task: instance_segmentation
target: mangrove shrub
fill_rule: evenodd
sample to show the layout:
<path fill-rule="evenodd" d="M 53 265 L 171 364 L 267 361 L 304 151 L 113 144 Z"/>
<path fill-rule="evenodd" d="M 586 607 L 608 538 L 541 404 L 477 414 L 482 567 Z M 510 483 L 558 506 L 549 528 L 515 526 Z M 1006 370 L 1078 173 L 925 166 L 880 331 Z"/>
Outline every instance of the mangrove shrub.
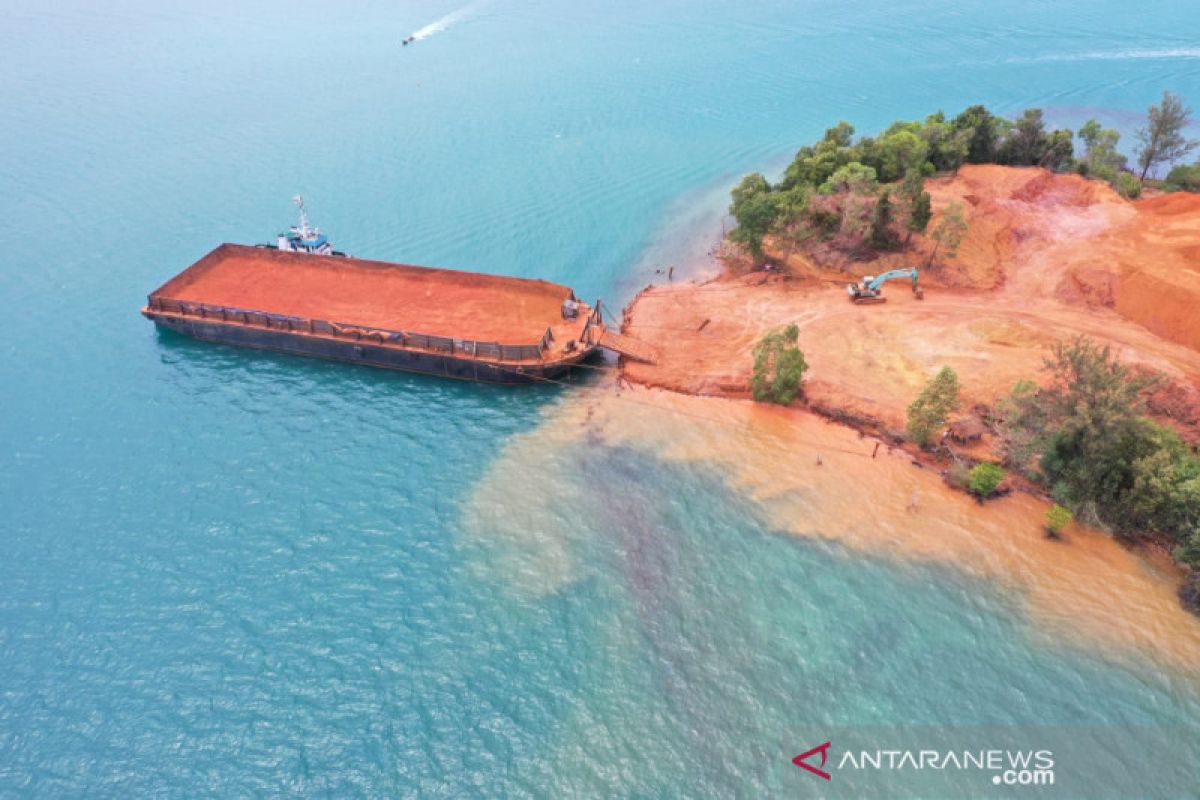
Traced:
<path fill-rule="evenodd" d="M 1119 361 L 1110 350 L 1082 337 L 1056 345 L 1046 365 L 1052 377 L 1050 385 L 1039 389 L 1024 381 L 1001 407 L 1005 462 L 1048 487 L 1058 502 L 1086 519 L 1104 524 L 1123 536 L 1150 532 L 1166 535 L 1176 543 L 1175 558 L 1200 570 L 1200 458 L 1175 432 L 1144 415 L 1143 394 L 1158 383 L 1157 377 L 1133 370 Z"/>
<path fill-rule="evenodd" d="M 1045 517 L 1045 528 L 1047 533 L 1053 537 L 1058 537 L 1068 524 L 1072 523 L 1073 515 L 1070 510 L 1060 505 L 1056 504 L 1047 510 Z"/>
<path fill-rule="evenodd" d="M 936 432 L 946 424 L 949 414 L 958 409 L 960 405 L 959 394 L 959 384 L 957 375 L 952 368 L 945 366 L 926 385 L 918 396 L 907 408 L 907 430 L 910 437 L 921 447 L 927 447 Z"/>
<path fill-rule="evenodd" d="M 803 354 L 797 345 L 798 328 L 794 323 L 783 328 L 769 333 L 754 347 L 754 362 L 751 380 L 751 391 L 754 400 L 789 406 L 800 393 L 801 382 L 807 365 Z"/>
<path fill-rule="evenodd" d="M 1005 470 L 997 464 L 984 462 L 977 465 L 970 470 L 968 477 L 968 488 L 970 492 L 978 497 L 984 498 L 993 496 L 1006 475 Z"/>

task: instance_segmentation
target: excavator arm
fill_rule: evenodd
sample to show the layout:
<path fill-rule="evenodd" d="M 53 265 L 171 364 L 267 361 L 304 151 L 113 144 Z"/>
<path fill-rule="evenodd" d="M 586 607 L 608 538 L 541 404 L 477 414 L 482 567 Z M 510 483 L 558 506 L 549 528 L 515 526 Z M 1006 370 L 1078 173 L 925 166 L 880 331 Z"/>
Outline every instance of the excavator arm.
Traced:
<path fill-rule="evenodd" d="M 918 268 L 914 268 L 894 270 L 883 273 L 867 283 L 867 288 L 873 290 L 878 290 L 886 281 L 894 279 L 910 278 L 915 292 L 918 287 Z"/>
<path fill-rule="evenodd" d="M 923 299 L 923 290 L 919 289 L 918 279 L 918 268 L 892 270 L 877 276 L 867 276 L 861 284 L 853 283 L 846 287 L 852 303 L 877 303 L 884 302 L 886 298 L 882 297 L 882 287 L 888 280 L 908 278 L 911 280 L 912 290 L 917 299 Z"/>

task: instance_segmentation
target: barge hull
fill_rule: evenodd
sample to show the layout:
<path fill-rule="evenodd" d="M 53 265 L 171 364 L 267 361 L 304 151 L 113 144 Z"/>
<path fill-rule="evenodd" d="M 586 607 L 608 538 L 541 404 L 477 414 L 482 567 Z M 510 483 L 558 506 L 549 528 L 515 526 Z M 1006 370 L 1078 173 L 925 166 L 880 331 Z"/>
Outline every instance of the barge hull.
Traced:
<path fill-rule="evenodd" d="M 158 313 L 146 308 L 143 313 L 160 327 L 200 340 L 261 350 L 464 380 L 501 384 L 520 384 L 554 382 L 566 375 L 571 368 L 595 352 L 594 348 L 580 351 L 577 357 L 539 364 L 502 364 L 456 356 L 340 339 L 335 339 Z"/>

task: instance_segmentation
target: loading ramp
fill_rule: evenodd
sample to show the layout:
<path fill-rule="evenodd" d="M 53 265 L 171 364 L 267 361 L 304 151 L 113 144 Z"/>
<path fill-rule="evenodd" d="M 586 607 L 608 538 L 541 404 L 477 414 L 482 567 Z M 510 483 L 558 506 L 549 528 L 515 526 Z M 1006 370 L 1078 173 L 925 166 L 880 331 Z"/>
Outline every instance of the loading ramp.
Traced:
<path fill-rule="evenodd" d="M 651 364 L 658 364 L 659 354 L 656 348 L 629 336 L 606 329 L 598 342 L 600 347 L 639 362 Z"/>

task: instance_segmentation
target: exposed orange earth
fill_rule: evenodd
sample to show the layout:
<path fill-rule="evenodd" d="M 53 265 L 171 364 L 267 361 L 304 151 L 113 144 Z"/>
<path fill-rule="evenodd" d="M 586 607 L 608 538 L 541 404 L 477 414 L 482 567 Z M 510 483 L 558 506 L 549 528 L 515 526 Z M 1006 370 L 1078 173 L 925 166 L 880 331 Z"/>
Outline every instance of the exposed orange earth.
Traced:
<path fill-rule="evenodd" d="M 885 305 L 854 306 L 847 300 L 845 281 L 905 265 L 924 265 L 931 242 L 917 236 L 909 252 L 842 270 L 819 266 L 802 255 L 771 252 L 786 267 L 779 273 L 726 274 L 706 283 L 672 284 L 643 290 L 626 311 L 626 332 L 657 347 L 662 356 L 656 364 L 627 363 L 624 375 L 636 383 L 700 395 L 744 396 L 748 389 L 753 346 L 767 331 L 794 322 L 800 327 L 800 345 L 810 365 L 805 391 L 811 403 L 827 411 L 869 417 L 887 428 L 902 429 L 906 406 L 942 364 L 957 370 L 967 403 L 991 404 L 1021 379 L 1042 379 L 1041 367 L 1052 343 L 1081 333 L 1112 346 L 1122 360 L 1162 372 L 1170 382 L 1153 400 L 1151 410 L 1194 440 L 1200 428 L 1200 194 L 1173 194 L 1128 202 L 1100 182 L 1038 169 L 979 165 L 965 167 L 955 176 L 927 180 L 936 215 L 954 201 L 962 202 L 969 229 L 955 259 L 921 272 L 926 298 L 918 302 L 904 281 L 887 284 Z"/>

